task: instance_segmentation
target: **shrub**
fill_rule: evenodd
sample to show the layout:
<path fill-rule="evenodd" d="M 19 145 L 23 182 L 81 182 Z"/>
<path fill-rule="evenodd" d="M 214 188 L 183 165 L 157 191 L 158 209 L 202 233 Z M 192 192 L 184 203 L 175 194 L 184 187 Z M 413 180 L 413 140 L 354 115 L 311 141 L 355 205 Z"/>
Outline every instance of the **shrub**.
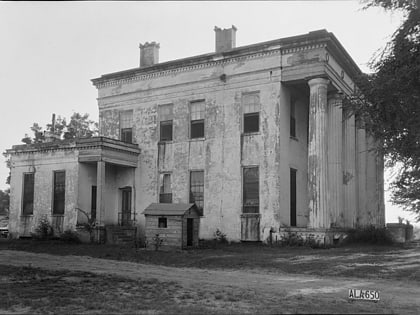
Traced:
<path fill-rule="evenodd" d="M 61 234 L 60 239 L 62 242 L 69 243 L 78 244 L 82 242 L 77 234 L 77 233 L 71 230 L 66 230 Z"/>
<path fill-rule="evenodd" d="M 215 233 L 214 234 L 214 239 L 219 243 L 223 244 L 227 244 L 228 242 L 227 238 L 225 233 L 224 233 L 218 229 L 217 229 Z"/>
<path fill-rule="evenodd" d="M 302 236 L 299 234 L 295 232 L 287 231 L 287 232 L 281 235 L 280 237 L 280 241 L 279 241 L 281 246 L 301 246 L 305 245 L 305 242 Z"/>
<path fill-rule="evenodd" d="M 32 234 L 33 238 L 39 240 L 47 240 L 52 238 L 54 234 L 53 228 L 49 221 L 46 217 L 42 217 L 39 221 L 34 234 Z"/>
<path fill-rule="evenodd" d="M 381 228 L 378 228 L 374 226 L 370 226 L 362 228 L 352 229 L 348 231 L 348 236 L 345 243 L 363 243 L 372 244 L 391 245 L 394 243 L 392 238 L 389 232 L 385 227 Z"/>
<path fill-rule="evenodd" d="M 152 243 L 155 249 L 155 251 L 158 251 L 161 246 L 162 246 L 164 239 L 158 234 L 156 234 L 152 239 Z"/>

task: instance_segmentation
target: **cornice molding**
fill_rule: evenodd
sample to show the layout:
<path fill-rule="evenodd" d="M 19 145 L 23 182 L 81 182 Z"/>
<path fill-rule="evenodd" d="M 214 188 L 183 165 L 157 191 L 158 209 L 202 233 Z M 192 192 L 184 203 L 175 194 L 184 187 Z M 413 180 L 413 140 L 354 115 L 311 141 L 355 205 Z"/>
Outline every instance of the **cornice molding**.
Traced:
<path fill-rule="evenodd" d="M 228 58 L 216 55 L 215 55 L 213 60 L 202 63 L 194 64 L 195 65 L 182 66 L 175 68 L 161 71 L 157 70 L 153 72 L 141 74 L 134 74 L 128 75 L 124 78 L 110 79 L 97 79 L 96 87 L 99 89 L 105 87 L 112 86 L 129 83 L 137 81 L 142 81 L 165 76 L 169 76 L 174 74 L 192 71 L 199 69 L 203 69 L 212 67 L 220 65 L 230 64 L 247 60 L 255 59 L 276 54 L 280 54 L 280 49 L 275 49 L 251 54 L 238 56 L 234 57 L 228 57 Z"/>

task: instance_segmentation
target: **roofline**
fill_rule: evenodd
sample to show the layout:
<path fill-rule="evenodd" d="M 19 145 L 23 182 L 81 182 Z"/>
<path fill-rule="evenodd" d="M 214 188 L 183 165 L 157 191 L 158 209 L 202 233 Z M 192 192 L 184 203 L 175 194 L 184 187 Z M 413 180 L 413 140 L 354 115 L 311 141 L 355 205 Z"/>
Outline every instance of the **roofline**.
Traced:
<path fill-rule="evenodd" d="M 335 58 L 341 62 L 347 72 L 353 75 L 358 75 L 362 73 L 360 69 L 332 32 L 323 29 L 310 32 L 306 34 L 299 35 L 278 39 L 258 43 L 235 48 L 225 52 L 219 53 L 214 52 L 206 54 L 183 58 L 169 61 L 142 68 L 139 67 L 107 74 L 91 80 L 96 87 L 100 84 L 109 80 L 116 80 L 148 73 L 172 69 L 184 66 L 207 62 L 214 61 L 214 57 L 220 57 L 227 58 L 254 53 L 277 45 L 279 50 L 287 49 L 315 42 L 324 42 L 329 43 L 328 48 Z"/>

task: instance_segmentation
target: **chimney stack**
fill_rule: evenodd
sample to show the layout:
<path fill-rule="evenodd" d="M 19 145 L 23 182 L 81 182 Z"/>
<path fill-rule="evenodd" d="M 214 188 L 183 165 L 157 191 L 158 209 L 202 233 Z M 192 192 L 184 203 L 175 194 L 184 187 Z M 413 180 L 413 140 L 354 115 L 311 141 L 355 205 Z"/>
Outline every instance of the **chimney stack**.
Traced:
<path fill-rule="evenodd" d="M 159 50 L 160 46 L 159 43 L 153 42 L 149 43 L 147 41 L 144 45 L 140 44 L 139 46 L 140 50 L 140 68 L 145 67 L 147 67 L 158 63 L 159 61 Z"/>
<path fill-rule="evenodd" d="M 215 27 L 214 29 L 215 33 L 215 49 L 216 53 L 219 53 L 227 51 L 232 49 L 236 47 L 236 33 L 237 29 L 233 24 L 232 27 L 228 29 L 222 29 L 216 26 Z"/>

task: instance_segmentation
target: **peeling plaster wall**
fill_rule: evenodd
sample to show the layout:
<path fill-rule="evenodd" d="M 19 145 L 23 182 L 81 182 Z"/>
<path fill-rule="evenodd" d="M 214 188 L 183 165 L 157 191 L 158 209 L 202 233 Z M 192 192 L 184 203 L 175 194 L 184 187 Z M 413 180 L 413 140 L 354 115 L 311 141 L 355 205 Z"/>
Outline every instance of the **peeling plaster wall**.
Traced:
<path fill-rule="evenodd" d="M 63 225 L 64 229 L 75 229 L 77 221 L 77 211 L 76 211 L 78 195 L 78 173 L 79 173 L 76 150 L 57 150 L 55 151 L 40 151 L 33 153 L 22 153 L 11 155 L 11 161 L 12 165 L 11 172 L 11 194 L 10 207 L 9 230 L 12 237 L 18 237 L 24 235 L 29 236 L 31 232 L 34 232 L 39 220 L 43 217 L 47 217 L 51 223 L 53 195 L 53 172 L 63 170 L 66 172 L 65 191 L 65 208 Z M 32 216 L 21 216 L 22 210 L 22 202 L 23 174 L 27 172 L 34 172 L 34 207 Z"/>
<path fill-rule="evenodd" d="M 160 172 L 171 172 L 173 202 L 189 202 L 189 171 L 194 170 L 205 170 L 204 195 L 204 215 L 201 219 L 200 238 L 212 238 L 216 229 L 223 231 L 229 239 L 239 240 L 241 235 L 242 191 L 242 166 L 258 165 L 260 170 L 260 220 L 261 239 L 266 239 L 270 229 L 290 224 L 289 173 L 291 165 L 298 169 L 298 225 L 303 226 L 307 223 L 306 174 L 306 140 L 307 102 L 301 102 L 297 107 L 297 119 L 304 119 L 298 126 L 298 141 L 289 139 L 289 97 L 281 95 L 288 92 L 286 87 L 280 87 L 280 56 L 274 53 L 267 56 L 206 68 L 182 72 L 145 81 L 131 81 L 121 85 L 99 88 L 99 104 L 101 125 L 118 131 L 118 126 L 114 124 L 118 111 L 132 109 L 135 128 L 134 134 L 141 151 L 139 164 L 135 175 L 137 220 L 144 227 L 144 216 L 140 214 L 150 203 L 158 201 L 158 181 Z M 260 118 L 260 133 L 242 136 L 242 93 L 259 91 L 261 107 Z M 205 100 L 205 139 L 189 139 L 189 103 L 196 100 Z M 171 103 L 174 107 L 173 141 L 159 144 L 159 124 L 157 114 L 158 106 Z M 107 136 L 119 137 L 116 131 L 106 132 Z M 222 74 L 226 74 L 226 83 L 219 78 Z M 297 160 L 293 152 L 300 155 Z"/>
<path fill-rule="evenodd" d="M 89 214 L 91 214 L 92 196 L 92 186 L 97 186 L 96 182 L 97 172 L 96 163 L 89 164 L 85 163 L 79 163 L 79 172 L 78 177 L 79 175 L 78 192 L 78 207 Z M 84 214 L 79 212 L 78 217 L 78 223 L 87 223 L 87 218 Z"/>

